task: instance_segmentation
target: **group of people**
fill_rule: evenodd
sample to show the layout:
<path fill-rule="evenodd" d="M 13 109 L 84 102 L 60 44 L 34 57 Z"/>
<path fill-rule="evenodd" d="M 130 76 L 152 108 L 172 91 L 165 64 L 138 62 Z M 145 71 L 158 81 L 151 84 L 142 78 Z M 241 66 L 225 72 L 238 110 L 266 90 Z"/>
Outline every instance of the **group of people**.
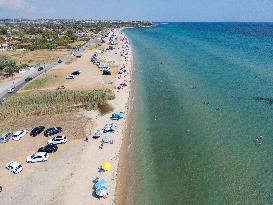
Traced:
<path fill-rule="evenodd" d="M 258 145 L 261 145 L 262 144 L 263 136 L 260 136 L 255 139 L 255 140 Z"/>
<path fill-rule="evenodd" d="M 120 38 L 119 38 L 123 43 L 123 48 L 122 46 L 123 51 L 122 51 L 124 55 L 122 55 L 122 56 L 124 63 L 122 68 L 121 68 L 119 73 L 117 79 L 118 86 L 116 86 L 117 92 L 121 89 L 127 86 L 128 81 L 127 83 L 128 70 L 127 72 L 128 61 L 129 43 L 127 37 L 125 37 L 122 33 Z M 105 180 L 99 180 L 97 177 L 94 187 L 96 188 L 94 189 L 97 197 L 106 199 L 108 196 L 108 192 L 107 188 L 109 188 L 104 184 L 99 186 L 98 184 L 103 182 Z M 100 150 L 103 149 L 105 143 L 113 144 L 113 140 L 106 137 L 107 138 L 102 138 L 101 143 L 99 147 Z M 88 138 L 86 138 L 86 141 L 88 141 Z M 95 186 L 98 185 L 98 187 Z"/>

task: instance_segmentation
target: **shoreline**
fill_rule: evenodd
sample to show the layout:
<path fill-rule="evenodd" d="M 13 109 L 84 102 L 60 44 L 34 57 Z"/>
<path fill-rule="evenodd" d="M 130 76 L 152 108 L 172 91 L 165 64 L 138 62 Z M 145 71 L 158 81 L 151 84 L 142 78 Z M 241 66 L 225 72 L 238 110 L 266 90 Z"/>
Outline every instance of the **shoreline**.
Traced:
<path fill-rule="evenodd" d="M 122 143 L 119 154 L 119 159 L 117 171 L 117 182 L 115 192 L 115 205 L 122 205 L 126 204 L 126 192 L 126 184 L 127 168 L 128 162 L 127 164 L 128 158 L 129 146 L 131 142 L 132 129 L 131 129 L 134 123 L 133 113 L 134 109 L 134 98 L 136 90 L 135 83 L 135 77 L 134 62 L 132 46 L 130 43 L 131 54 L 131 58 L 130 61 L 131 65 L 130 76 L 131 81 L 130 86 L 130 93 L 128 101 L 128 109 L 126 125 L 129 129 L 124 130 L 123 136 Z"/>
<path fill-rule="evenodd" d="M 134 74 L 133 67 L 133 56 L 132 47 L 128 38 L 123 32 L 124 27 L 120 29 L 117 29 L 118 34 L 118 38 L 125 37 L 129 45 L 128 49 L 127 74 L 120 75 L 120 78 L 117 75 L 114 81 L 114 85 L 123 79 L 127 83 L 126 87 L 120 90 L 115 88 L 114 90 L 116 98 L 111 102 L 110 100 L 109 104 L 113 105 L 114 111 L 112 112 L 117 112 L 121 111 L 125 112 L 126 116 L 125 118 L 121 120 L 116 122 L 118 124 L 116 132 L 114 134 L 114 145 L 110 145 L 110 147 L 107 154 L 103 154 L 106 156 L 110 156 L 109 152 L 112 152 L 111 159 L 108 160 L 112 165 L 112 169 L 104 174 L 102 175 L 108 175 L 100 179 L 106 179 L 109 184 L 109 196 L 105 199 L 99 200 L 95 198 L 95 200 L 91 200 L 93 204 L 123 204 L 125 197 L 123 197 L 125 192 L 126 183 L 124 175 L 126 172 L 126 157 L 128 144 L 129 140 L 128 138 L 130 134 L 131 130 L 127 129 L 131 125 L 132 121 L 133 95 L 134 97 L 133 88 L 133 84 L 134 80 L 133 78 Z M 101 125 L 105 124 L 110 122 L 110 114 L 100 116 L 96 115 L 96 120 L 93 121 L 92 134 L 97 130 L 102 128 Z M 109 59 L 115 63 L 115 64 L 119 64 L 118 68 L 122 67 L 122 60 L 127 57 L 122 56 L 122 57 L 118 63 L 113 59 Z M 120 46 L 120 42 L 123 46 L 125 44 L 119 39 L 119 44 L 116 48 Z M 98 141 L 91 139 L 92 143 L 96 143 L 98 146 Z M 122 49 L 117 53 L 122 54 Z M 100 175 L 99 173 L 96 173 L 96 177 Z M 111 177 L 109 181 L 109 174 Z M 104 153 L 104 150 L 100 151 Z M 121 77 L 123 75 L 125 77 Z M 91 127 L 89 126 L 87 129 Z"/>

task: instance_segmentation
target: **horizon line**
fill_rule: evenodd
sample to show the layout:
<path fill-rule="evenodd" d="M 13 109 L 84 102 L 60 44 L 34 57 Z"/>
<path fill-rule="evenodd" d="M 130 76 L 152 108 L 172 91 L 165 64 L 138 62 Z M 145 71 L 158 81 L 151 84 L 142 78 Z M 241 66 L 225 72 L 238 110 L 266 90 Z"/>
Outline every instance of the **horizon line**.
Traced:
<path fill-rule="evenodd" d="M 174 20 L 176 21 L 171 21 L 165 20 L 167 21 L 160 20 L 160 21 L 142 20 L 127 20 L 109 19 L 95 19 L 89 18 L 91 19 L 85 18 L 46 18 L 4 18 L 0 17 L 0 21 L 3 20 L 73 20 L 82 21 L 86 20 L 93 21 L 118 21 L 125 22 L 125 21 L 129 22 L 138 21 L 143 22 L 162 23 L 273 23 L 273 21 L 235 21 L 237 20 L 233 21 L 209 21 L 211 20 L 205 21 L 207 20 L 203 21 L 201 20 L 199 21 L 192 21 L 190 20 L 186 21 L 182 21 Z"/>

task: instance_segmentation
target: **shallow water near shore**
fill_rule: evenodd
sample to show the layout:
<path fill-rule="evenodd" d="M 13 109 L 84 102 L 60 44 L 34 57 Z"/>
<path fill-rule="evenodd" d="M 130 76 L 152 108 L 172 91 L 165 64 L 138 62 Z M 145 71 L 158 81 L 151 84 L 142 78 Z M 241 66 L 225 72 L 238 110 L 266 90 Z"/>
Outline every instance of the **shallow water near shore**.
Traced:
<path fill-rule="evenodd" d="M 272 204 L 272 140 L 273 128 L 272 124 L 273 106 L 273 24 L 233 23 L 174 23 L 150 28 L 128 29 L 124 31 L 130 39 L 134 53 L 134 64 L 136 87 L 134 117 L 136 118 L 132 134 L 132 145 L 130 145 L 127 175 L 127 191 L 126 204 L 139 205 L 198 204 L 214 205 L 225 204 L 260 204 L 264 205 Z M 259 142 L 255 141 L 258 136 L 262 136 Z"/>

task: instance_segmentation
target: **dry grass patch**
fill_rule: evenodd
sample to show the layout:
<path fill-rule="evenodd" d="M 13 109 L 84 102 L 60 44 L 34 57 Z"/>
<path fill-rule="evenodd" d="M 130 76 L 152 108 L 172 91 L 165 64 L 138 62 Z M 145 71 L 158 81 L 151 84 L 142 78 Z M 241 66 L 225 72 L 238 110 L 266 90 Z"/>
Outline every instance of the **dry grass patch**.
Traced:
<path fill-rule="evenodd" d="M 40 88 L 56 87 L 59 85 L 64 83 L 65 81 L 65 74 L 58 72 L 49 72 L 37 78 L 25 85 L 22 89 L 23 90 L 42 89 Z"/>
<path fill-rule="evenodd" d="M 85 41 L 77 41 L 75 42 L 74 42 L 70 44 L 69 45 L 73 48 L 78 48 L 82 46 L 87 42 Z"/>
<path fill-rule="evenodd" d="M 77 61 L 77 58 L 73 57 L 75 58 L 72 58 L 64 63 L 67 65 L 69 65 Z"/>
<path fill-rule="evenodd" d="M 67 55 L 71 52 L 70 50 L 62 49 L 53 50 L 47 49 L 41 49 L 39 50 L 32 51 L 24 50 L 20 50 L 10 51 L 0 52 L 0 58 L 3 57 L 10 59 L 14 61 L 19 64 L 26 64 L 33 65 L 46 63 L 47 64 L 56 61 L 61 58 Z"/>

